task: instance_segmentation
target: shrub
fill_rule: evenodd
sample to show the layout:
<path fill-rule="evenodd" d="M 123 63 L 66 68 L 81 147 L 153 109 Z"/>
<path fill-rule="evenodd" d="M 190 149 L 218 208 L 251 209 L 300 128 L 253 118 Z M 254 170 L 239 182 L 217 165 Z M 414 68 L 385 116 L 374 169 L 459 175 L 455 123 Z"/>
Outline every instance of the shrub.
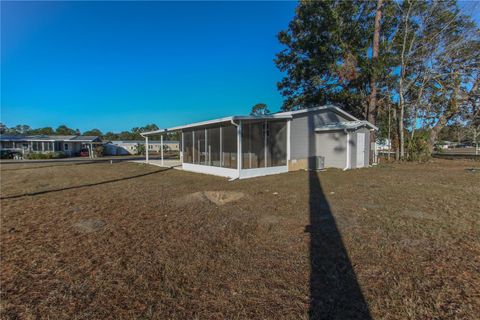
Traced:
<path fill-rule="evenodd" d="M 95 147 L 93 152 L 96 157 L 103 157 L 104 155 L 104 146 L 100 145 L 99 145 Z"/>
<path fill-rule="evenodd" d="M 25 158 L 28 159 L 36 160 L 43 159 L 56 159 L 65 158 L 68 156 L 63 152 L 53 152 L 45 153 L 31 152 L 25 154 Z"/>
<path fill-rule="evenodd" d="M 409 139 L 407 142 L 407 148 L 408 160 L 415 161 L 424 161 L 428 160 L 431 156 L 428 146 L 428 134 L 422 133 L 414 136 L 413 139 Z"/>

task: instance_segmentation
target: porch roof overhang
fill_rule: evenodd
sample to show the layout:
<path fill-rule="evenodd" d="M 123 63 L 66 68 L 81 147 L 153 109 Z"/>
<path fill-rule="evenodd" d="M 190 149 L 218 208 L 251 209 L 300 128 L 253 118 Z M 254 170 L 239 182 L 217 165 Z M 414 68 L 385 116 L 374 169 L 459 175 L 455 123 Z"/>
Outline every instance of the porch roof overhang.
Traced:
<path fill-rule="evenodd" d="M 370 129 L 371 130 L 379 130 L 377 129 L 379 128 L 367 121 L 362 120 L 358 120 L 356 121 L 339 122 L 328 124 L 326 124 L 315 128 L 315 132 L 335 131 L 338 130 L 353 130 L 357 129 L 361 127 L 366 127 Z"/>
<path fill-rule="evenodd" d="M 154 130 L 156 131 L 144 132 L 140 134 L 144 137 L 150 135 L 158 134 L 175 131 L 179 131 L 190 128 L 207 126 L 217 124 L 229 122 L 242 121 L 268 120 L 291 119 L 293 115 L 287 114 L 273 114 L 271 115 L 249 116 L 232 116 L 194 123 L 164 129 Z"/>

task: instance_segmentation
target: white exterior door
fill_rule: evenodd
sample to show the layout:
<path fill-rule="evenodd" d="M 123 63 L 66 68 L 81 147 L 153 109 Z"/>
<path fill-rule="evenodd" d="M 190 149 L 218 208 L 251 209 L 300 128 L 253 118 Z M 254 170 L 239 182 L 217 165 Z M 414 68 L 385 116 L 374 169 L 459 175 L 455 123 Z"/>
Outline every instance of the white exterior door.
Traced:
<path fill-rule="evenodd" d="M 356 154 L 356 167 L 359 168 L 364 167 L 365 163 L 365 133 L 357 133 L 357 137 Z"/>

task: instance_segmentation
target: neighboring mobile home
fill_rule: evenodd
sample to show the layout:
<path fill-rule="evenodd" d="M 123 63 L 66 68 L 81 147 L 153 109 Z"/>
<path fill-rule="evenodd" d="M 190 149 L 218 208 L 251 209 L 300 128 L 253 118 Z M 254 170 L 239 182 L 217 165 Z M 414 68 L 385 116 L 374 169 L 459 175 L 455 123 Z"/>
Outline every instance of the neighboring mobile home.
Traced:
<path fill-rule="evenodd" d="M 308 109 L 257 116 L 234 116 L 143 133 L 148 146 L 148 137 L 168 132 L 178 131 L 182 132 L 181 157 L 183 170 L 210 174 L 239 179 L 279 173 L 296 170 L 329 167 L 347 169 L 368 167 L 370 158 L 370 130 L 378 130 L 373 124 L 358 119 L 335 106 L 323 106 Z M 148 163 L 148 151 L 146 159 Z"/>
<path fill-rule="evenodd" d="M 105 155 L 133 155 L 138 154 L 139 146 L 143 146 L 146 142 L 143 140 L 125 140 L 121 141 L 111 141 L 105 144 Z M 164 151 L 179 151 L 180 147 L 179 141 L 174 141 L 167 140 L 163 141 Z M 160 153 L 161 149 L 161 141 L 149 141 L 148 148 L 150 152 Z"/>
<path fill-rule="evenodd" d="M 62 152 L 69 157 L 76 156 L 83 149 L 92 150 L 95 145 L 102 144 L 101 139 L 97 136 L 86 136 L 64 135 L 2 135 L 0 137 L 0 150 L 9 150 L 21 152 L 22 154 L 27 153 L 39 153 Z"/>

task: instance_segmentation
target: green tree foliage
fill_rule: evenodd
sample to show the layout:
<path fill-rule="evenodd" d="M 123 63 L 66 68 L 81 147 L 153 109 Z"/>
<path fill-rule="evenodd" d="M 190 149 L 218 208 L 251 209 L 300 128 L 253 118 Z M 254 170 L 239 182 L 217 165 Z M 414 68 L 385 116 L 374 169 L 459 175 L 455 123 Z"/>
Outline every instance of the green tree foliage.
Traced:
<path fill-rule="evenodd" d="M 265 103 L 257 103 L 259 104 L 255 104 L 252 108 L 250 115 L 266 115 L 271 113 L 268 107 Z"/>
<path fill-rule="evenodd" d="M 77 135 L 77 131 L 73 129 L 69 128 L 65 125 L 60 125 L 55 131 L 56 134 L 59 135 Z"/>
<path fill-rule="evenodd" d="M 54 135 L 55 133 L 54 129 L 51 127 L 45 127 L 43 128 L 33 129 L 28 132 L 28 134 L 33 135 Z"/>
<path fill-rule="evenodd" d="M 278 34 L 278 39 L 287 48 L 277 54 L 275 62 L 280 70 L 287 74 L 278 85 L 279 90 L 285 98 L 283 109 L 286 110 L 316 106 L 327 103 L 337 103 L 353 114 L 358 116 L 362 115 L 368 99 L 370 74 L 374 71 L 379 73 L 378 78 L 382 79 L 389 70 L 385 66 L 386 62 L 385 56 L 380 56 L 374 69 L 368 54 L 371 44 L 374 25 L 375 1 L 301 1 L 296 11 L 296 15 L 289 25 L 288 29 Z M 382 24 L 383 35 L 387 36 L 390 32 L 392 19 L 385 15 Z M 388 3 L 386 7 L 392 6 Z"/>
<path fill-rule="evenodd" d="M 87 136 L 101 136 L 103 135 L 101 131 L 102 130 L 96 129 L 92 129 L 90 130 L 86 131 L 82 134 L 84 135 Z"/>
<path fill-rule="evenodd" d="M 479 29 L 461 9 L 455 0 L 439 1 L 430 0 L 416 1 L 371 0 L 367 1 L 300 1 L 295 16 L 286 30 L 278 33 L 278 39 L 286 48 L 276 55 L 275 63 L 285 76 L 277 86 L 284 98 L 283 110 L 311 107 L 328 103 L 336 104 L 360 118 L 366 118 L 368 101 L 373 101 L 371 91 L 375 96 L 375 117 L 367 118 L 380 126 L 380 138 L 391 138 L 401 158 L 406 158 L 405 150 L 410 153 L 414 145 L 424 145 L 425 139 L 430 151 L 442 128 L 456 121 L 479 129 L 480 117 L 479 75 L 480 55 Z M 371 59 L 375 17 L 381 9 L 381 16 L 378 58 Z"/>

